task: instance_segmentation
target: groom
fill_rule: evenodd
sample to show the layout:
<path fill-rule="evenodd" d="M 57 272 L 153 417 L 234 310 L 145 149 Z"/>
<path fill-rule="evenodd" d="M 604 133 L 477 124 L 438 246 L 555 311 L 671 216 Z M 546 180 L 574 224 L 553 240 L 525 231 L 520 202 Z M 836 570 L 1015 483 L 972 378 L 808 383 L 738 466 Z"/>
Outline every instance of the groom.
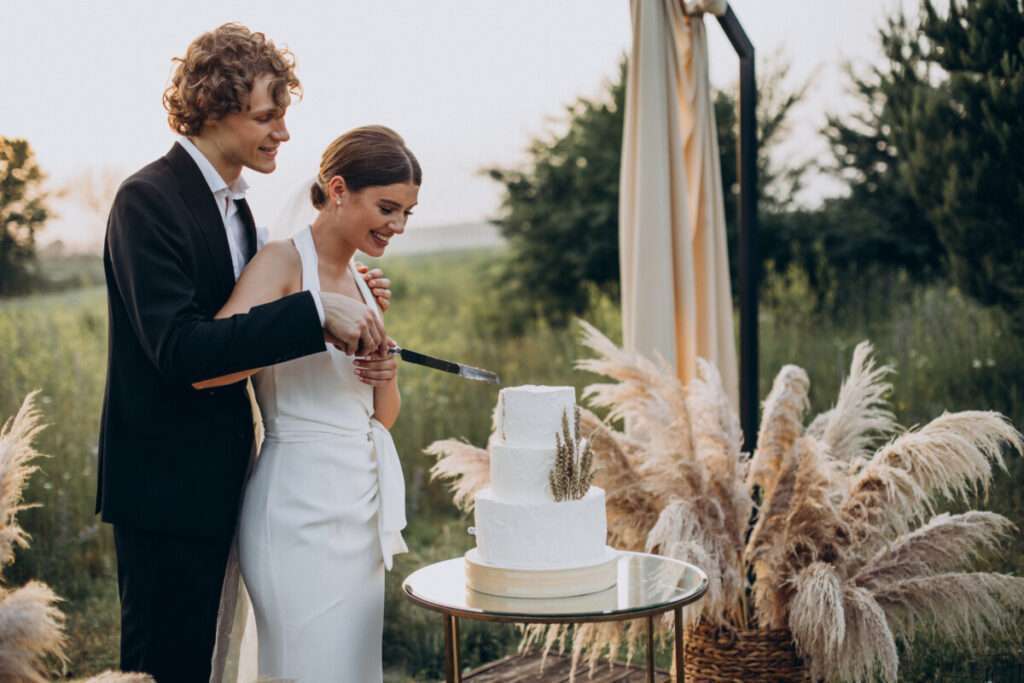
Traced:
<path fill-rule="evenodd" d="M 108 371 L 100 432 L 97 512 L 114 527 L 121 609 L 121 668 L 151 674 L 161 683 L 208 681 L 220 593 L 253 439 L 253 419 L 245 382 L 200 392 L 192 388 L 194 382 L 325 351 L 325 339 L 352 354 L 387 348 L 383 323 L 365 305 L 338 294 L 300 292 L 227 319 L 213 320 L 258 245 L 253 218 L 244 197 L 243 167 L 262 173 L 274 172 L 278 147 L 290 138 L 283 119 L 293 93 L 301 92 L 290 53 L 239 24 L 226 24 L 192 41 L 163 98 L 171 127 L 182 136 L 168 153 L 129 177 L 119 189 L 109 215 L 104 253 L 109 313 Z M 366 276 L 385 309 L 391 293 L 379 270 Z"/>

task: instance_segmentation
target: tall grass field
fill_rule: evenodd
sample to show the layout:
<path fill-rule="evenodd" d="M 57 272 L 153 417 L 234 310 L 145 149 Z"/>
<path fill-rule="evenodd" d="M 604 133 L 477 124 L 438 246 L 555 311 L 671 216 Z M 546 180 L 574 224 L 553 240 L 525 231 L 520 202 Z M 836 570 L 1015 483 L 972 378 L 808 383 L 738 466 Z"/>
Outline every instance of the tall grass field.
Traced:
<path fill-rule="evenodd" d="M 106 362 L 106 304 L 102 287 L 55 295 L 41 295 L 0 302 L 0 420 L 14 413 L 29 390 L 42 389 L 40 404 L 49 425 L 36 444 L 47 456 L 30 484 L 26 499 L 40 506 L 20 513 L 23 525 L 33 535 L 31 548 L 21 551 L 6 577 L 15 586 L 33 577 L 49 583 L 63 598 L 68 620 L 70 678 L 117 666 L 118 614 L 115 567 L 111 530 L 94 516 L 98 428 Z M 838 313 L 817 311 L 800 277 L 777 276 L 764 285 L 760 322 L 760 392 L 763 399 L 777 370 L 786 362 L 803 366 L 811 378 L 812 415 L 828 408 L 836 396 L 856 344 L 865 338 L 874 342 L 879 360 L 896 366 L 892 404 L 901 425 L 922 424 L 945 411 L 984 409 L 1005 413 L 1020 430 L 1024 425 L 1024 341 L 1011 335 L 1008 322 L 1000 312 L 983 309 L 947 288 L 882 285 L 860 292 Z M 402 599 L 401 579 L 422 564 L 459 555 L 472 545 L 467 519 L 455 510 L 443 485 L 428 480 L 431 461 L 422 450 L 435 439 L 461 437 L 481 446 L 486 441 L 498 388 L 408 364 L 400 369 L 403 411 L 393 430 L 407 478 L 410 553 L 399 557 L 388 578 L 384 644 L 388 681 L 440 679 L 444 644 L 440 618 Z M 533 320 L 519 337 L 499 333 L 502 310 L 486 287 L 483 275 L 501 255 L 496 249 L 465 252 L 389 258 L 383 264 L 393 282 L 394 304 L 387 318 L 387 330 L 402 346 L 496 371 L 505 384 L 571 384 L 580 389 L 598 378 L 574 370 L 574 362 L 585 355 L 575 327 L 557 329 Z M 998 645 L 990 653 L 968 656 L 931 642 L 925 633 L 904 654 L 900 676 L 907 681 L 1021 681 L 1024 659 L 1018 646 Z M 464 664 L 474 666 L 510 653 L 519 640 L 515 627 L 465 622 L 462 629 Z M 989 492 L 979 492 L 977 506 L 993 510 L 1024 526 L 1024 465 L 1015 456 Z M 621 339 L 617 302 L 600 296 L 584 317 L 615 340 Z M 1020 534 L 990 568 L 1017 573 L 1024 571 L 1024 540 Z"/>

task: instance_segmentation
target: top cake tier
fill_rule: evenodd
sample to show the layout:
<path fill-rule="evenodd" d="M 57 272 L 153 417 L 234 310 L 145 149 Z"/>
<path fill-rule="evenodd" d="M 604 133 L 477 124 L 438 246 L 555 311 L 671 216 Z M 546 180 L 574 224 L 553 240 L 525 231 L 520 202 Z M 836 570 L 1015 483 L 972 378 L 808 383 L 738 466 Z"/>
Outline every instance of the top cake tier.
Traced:
<path fill-rule="evenodd" d="M 575 406 L 575 389 L 571 387 L 525 385 L 503 389 L 500 393 L 496 431 L 504 444 L 510 446 L 554 449 L 556 444 L 556 434 L 561 434 L 563 414 L 568 415 L 571 431 Z"/>

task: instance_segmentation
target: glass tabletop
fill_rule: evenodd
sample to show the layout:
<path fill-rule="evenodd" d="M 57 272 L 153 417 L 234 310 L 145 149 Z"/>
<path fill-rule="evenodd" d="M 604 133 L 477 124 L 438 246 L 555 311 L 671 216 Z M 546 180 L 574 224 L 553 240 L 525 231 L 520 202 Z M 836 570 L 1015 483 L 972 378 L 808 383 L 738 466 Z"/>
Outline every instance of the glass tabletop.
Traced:
<path fill-rule="evenodd" d="M 482 593 L 466 587 L 464 558 L 460 557 L 426 566 L 410 574 L 403 583 L 403 590 L 410 599 L 426 607 L 457 616 L 498 621 L 599 621 L 630 618 L 664 611 L 699 600 L 707 590 L 708 580 L 704 572 L 693 565 L 657 555 L 619 551 L 616 585 L 603 591 L 586 595 L 561 598 L 509 598 Z"/>

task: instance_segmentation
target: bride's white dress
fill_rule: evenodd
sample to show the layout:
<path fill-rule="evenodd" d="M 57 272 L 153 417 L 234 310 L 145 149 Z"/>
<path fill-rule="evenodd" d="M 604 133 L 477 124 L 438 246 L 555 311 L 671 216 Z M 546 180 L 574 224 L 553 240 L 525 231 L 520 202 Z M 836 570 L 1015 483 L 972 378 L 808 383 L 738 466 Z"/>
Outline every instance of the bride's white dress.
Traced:
<path fill-rule="evenodd" d="M 265 438 L 245 494 L 238 535 L 240 569 L 253 604 L 258 636 L 258 676 L 315 683 L 382 681 L 381 649 L 385 568 L 391 569 L 392 555 L 407 550 L 400 532 L 405 525 L 404 488 L 400 463 L 390 434 L 373 416 L 373 388 L 359 381 L 354 372 L 353 358 L 329 346 L 328 351 L 266 368 L 254 377 L 255 394 L 262 414 Z M 319 291 L 317 255 L 309 227 L 292 237 L 301 259 L 303 289 Z M 376 303 L 361 276 L 354 274 L 364 301 L 376 309 Z"/>

